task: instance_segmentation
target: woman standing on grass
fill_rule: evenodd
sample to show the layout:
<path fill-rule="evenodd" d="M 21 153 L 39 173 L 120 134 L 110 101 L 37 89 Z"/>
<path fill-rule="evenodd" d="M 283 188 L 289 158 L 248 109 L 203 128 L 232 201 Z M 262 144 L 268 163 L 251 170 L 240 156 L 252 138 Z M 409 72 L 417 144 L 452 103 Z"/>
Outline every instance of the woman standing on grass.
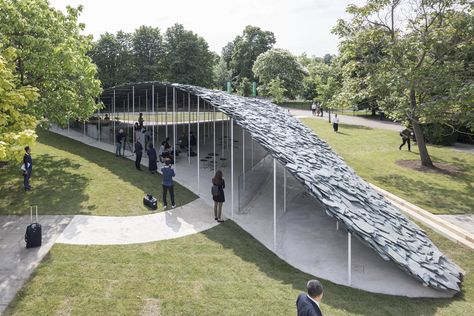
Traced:
<path fill-rule="evenodd" d="M 215 175 L 212 179 L 212 186 L 211 193 L 213 197 L 214 203 L 214 213 L 215 219 L 219 222 L 223 222 L 222 217 L 221 219 L 222 210 L 222 206 L 225 201 L 224 190 L 225 186 L 225 182 L 223 178 L 223 174 L 221 170 L 218 170 Z"/>

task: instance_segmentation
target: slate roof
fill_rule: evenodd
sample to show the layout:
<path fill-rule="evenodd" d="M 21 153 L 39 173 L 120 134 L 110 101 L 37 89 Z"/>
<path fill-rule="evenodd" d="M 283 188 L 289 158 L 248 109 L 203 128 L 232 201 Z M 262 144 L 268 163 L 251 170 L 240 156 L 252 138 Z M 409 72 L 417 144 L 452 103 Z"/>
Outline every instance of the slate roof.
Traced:
<path fill-rule="evenodd" d="M 311 130 L 279 107 L 265 100 L 235 96 L 222 91 L 211 90 L 194 86 L 175 84 L 161 84 L 175 87 L 180 90 L 202 98 L 230 117 L 252 135 L 253 139 L 265 148 L 297 179 L 301 182 L 312 195 L 324 205 L 328 215 L 335 218 L 345 226 L 347 230 L 374 250 L 385 260 L 393 262 L 424 285 L 435 289 L 459 292 L 462 279 L 462 273 L 459 267 L 446 258 L 421 229 L 411 221 L 359 176 L 322 140 Z"/>

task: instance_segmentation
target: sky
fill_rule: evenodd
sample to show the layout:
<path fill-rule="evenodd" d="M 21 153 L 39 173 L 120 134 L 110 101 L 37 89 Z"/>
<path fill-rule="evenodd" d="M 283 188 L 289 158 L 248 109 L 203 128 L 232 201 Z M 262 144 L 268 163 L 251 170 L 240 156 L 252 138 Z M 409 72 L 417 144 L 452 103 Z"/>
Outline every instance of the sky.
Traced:
<path fill-rule="evenodd" d="M 285 49 L 296 55 L 305 53 L 309 56 L 322 56 L 327 53 L 337 54 L 338 38 L 331 33 L 331 28 L 335 26 L 338 19 L 349 17 L 345 10 L 348 4 L 363 4 L 365 0 L 242 0 L 234 1 L 212 0 L 135 0 L 131 1 L 119 0 L 49 0 L 52 6 L 63 11 L 69 5 L 76 7 L 81 4 L 84 8 L 79 20 L 86 25 L 85 34 L 92 34 L 96 40 L 105 32 L 114 33 L 120 30 L 132 32 L 141 25 L 159 27 L 163 33 L 171 26 L 176 23 L 183 24 L 185 28 L 201 36 L 208 42 L 210 49 L 220 54 L 223 47 L 243 31 L 246 25 L 258 26 L 264 30 L 272 31 L 277 39 L 275 47 Z"/>

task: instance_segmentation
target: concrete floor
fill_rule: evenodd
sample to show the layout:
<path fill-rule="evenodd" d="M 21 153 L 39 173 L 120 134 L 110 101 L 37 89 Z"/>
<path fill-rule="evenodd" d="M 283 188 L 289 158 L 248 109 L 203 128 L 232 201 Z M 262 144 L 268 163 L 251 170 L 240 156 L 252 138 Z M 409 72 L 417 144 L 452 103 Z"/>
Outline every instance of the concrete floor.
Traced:
<path fill-rule="evenodd" d="M 24 237 L 27 225 L 30 223 L 30 216 L 0 216 L 0 225 L 1 229 L 0 240 L 0 315 L 15 296 L 17 292 L 29 278 L 42 259 L 47 254 L 57 238 L 68 224 L 71 218 L 66 216 L 40 216 L 38 221 L 42 226 L 42 247 L 26 249 L 25 245 Z"/>

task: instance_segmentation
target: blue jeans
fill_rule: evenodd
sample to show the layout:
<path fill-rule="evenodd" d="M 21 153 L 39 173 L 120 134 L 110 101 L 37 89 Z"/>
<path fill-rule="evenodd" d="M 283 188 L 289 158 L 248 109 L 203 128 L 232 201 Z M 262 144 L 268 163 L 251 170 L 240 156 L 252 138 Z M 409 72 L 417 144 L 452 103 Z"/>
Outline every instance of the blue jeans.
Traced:
<path fill-rule="evenodd" d="M 115 152 L 116 156 L 120 156 L 121 152 L 121 144 L 120 142 L 116 142 L 115 147 L 116 145 L 116 149 Z"/>

